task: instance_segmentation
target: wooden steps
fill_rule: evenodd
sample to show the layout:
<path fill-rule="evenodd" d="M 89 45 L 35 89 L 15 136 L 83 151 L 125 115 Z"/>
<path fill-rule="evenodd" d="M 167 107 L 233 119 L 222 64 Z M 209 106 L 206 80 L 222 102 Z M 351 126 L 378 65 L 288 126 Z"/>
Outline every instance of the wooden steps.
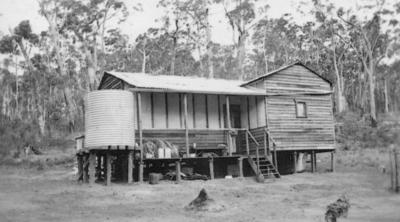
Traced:
<path fill-rule="evenodd" d="M 269 175 L 272 175 L 277 178 L 280 178 L 281 176 L 280 174 L 272 162 L 272 160 L 266 156 L 260 156 L 258 160 L 258 165 L 257 162 L 257 157 L 253 156 L 248 156 L 248 161 L 253 171 L 257 176 L 269 177 Z"/>

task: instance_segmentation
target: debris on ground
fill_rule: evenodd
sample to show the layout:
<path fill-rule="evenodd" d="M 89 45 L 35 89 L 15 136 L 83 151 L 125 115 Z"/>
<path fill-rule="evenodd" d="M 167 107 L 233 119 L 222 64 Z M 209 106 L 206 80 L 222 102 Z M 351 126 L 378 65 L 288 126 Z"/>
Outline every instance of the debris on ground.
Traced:
<path fill-rule="evenodd" d="M 216 203 L 216 201 L 209 197 L 205 189 L 203 188 L 200 192 L 198 196 L 184 208 L 187 210 L 200 211 L 204 211 L 219 212 L 225 209 L 225 206 L 221 204 Z"/>
<path fill-rule="evenodd" d="M 166 173 L 163 179 L 170 180 L 176 180 L 176 172 L 174 171 L 168 171 L 170 172 Z M 183 179 L 187 176 L 185 174 L 181 172 L 180 175 L 181 179 Z"/>
<path fill-rule="evenodd" d="M 149 176 L 149 184 L 158 184 L 159 182 L 163 177 L 163 175 L 159 173 L 150 173 Z"/>
<path fill-rule="evenodd" d="M 40 151 L 40 149 L 33 146 L 29 144 L 28 143 L 25 147 L 24 145 L 23 151 L 25 155 L 25 157 L 26 157 L 32 154 L 35 155 L 42 155 L 43 153 L 44 152 Z"/>
<path fill-rule="evenodd" d="M 336 202 L 332 203 L 327 206 L 327 210 L 325 214 L 325 221 L 328 222 L 336 222 L 337 220 L 337 218 L 342 217 L 342 216 L 346 218 L 348 214 L 348 209 L 349 211 L 350 205 L 349 200 L 347 199 L 345 195 L 342 195 Z"/>
<path fill-rule="evenodd" d="M 203 180 L 205 181 L 209 179 L 208 176 L 196 173 L 194 173 L 190 175 L 185 175 L 187 176 L 183 178 L 186 180 Z"/>
<path fill-rule="evenodd" d="M 256 175 L 256 181 L 259 183 L 264 183 L 265 181 L 264 175 L 260 173 Z"/>
<path fill-rule="evenodd" d="M 180 173 L 181 179 L 186 180 L 204 180 L 204 181 L 209 179 L 210 178 L 206 175 L 198 174 L 199 173 L 194 173 L 188 174 L 191 172 L 187 173 L 184 173 L 182 172 Z M 174 171 L 169 171 L 169 172 L 165 174 L 164 179 L 169 180 L 176 180 L 176 172 Z"/>

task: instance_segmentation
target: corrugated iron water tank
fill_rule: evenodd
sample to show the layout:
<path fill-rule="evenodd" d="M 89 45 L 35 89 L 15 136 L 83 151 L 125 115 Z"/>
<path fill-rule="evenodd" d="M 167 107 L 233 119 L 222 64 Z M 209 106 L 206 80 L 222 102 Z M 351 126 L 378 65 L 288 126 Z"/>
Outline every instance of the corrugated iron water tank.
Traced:
<path fill-rule="evenodd" d="M 133 147 L 135 143 L 134 122 L 134 100 L 132 92 L 120 90 L 100 90 L 98 91 L 88 92 L 86 99 L 85 126 L 85 148 L 97 148 L 111 146 L 129 146 Z"/>

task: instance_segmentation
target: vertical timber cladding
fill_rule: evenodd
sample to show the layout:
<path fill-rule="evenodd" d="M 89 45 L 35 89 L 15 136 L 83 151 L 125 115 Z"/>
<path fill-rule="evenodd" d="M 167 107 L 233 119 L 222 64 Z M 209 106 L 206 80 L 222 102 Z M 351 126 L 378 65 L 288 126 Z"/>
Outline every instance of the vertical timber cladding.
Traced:
<path fill-rule="evenodd" d="M 167 127 L 167 114 L 166 107 L 167 107 L 165 94 L 163 93 L 153 93 L 154 97 L 154 112 L 154 128 L 159 129 L 166 129 Z"/>
<path fill-rule="evenodd" d="M 219 119 L 219 113 L 218 102 L 218 95 L 207 95 L 207 100 L 208 118 L 208 128 L 213 129 L 218 129 L 220 128 Z"/>
<path fill-rule="evenodd" d="M 143 129 L 184 129 L 183 120 L 184 116 L 183 109 L 184 111 L 183 102 L 179 102 L 183 97 L 176 93 L 160 93 L 142 92 L 142 105 L 143 113 L 142 115 Z M 221 128 L 219 123 L 218 106 L 218 95 L 188 94 L 188 125 L 189 129 L 217 129 Z"/>
<path fill-rule="evenodd" d="M 301 65 L 294 65 L 250 84 L 251 85 L 260 88 L 265 88 L 269 95 L 267 99 L 267 104 L 268 126 L 272 136 L 278 144 L 277 149 L 297 150 L 316 149 L 327 150 L 334 149 L 334 126 L 331 94 L 322 94 L 332 89 L 329 83 L 317 75 Z M 296 102 L 306 102 L 307 118 L 300 118 L 296 116 Z"/>
<path fill-rule="evenodd" d="M 179 104 L 180 104 L 179 100 L 180 98 L 178 94 L 176 93 L 168 93 L 167 95 L 168 119 L 168 128 L 175 129 L 184 128 L 183 124 L 181 127 L 180 113 Z"/>
<path fill-rule="evenodd" d="M 258 110 L 256 105 L 257 105 L 256 101 L 256 97 L 252 96 L 250 96 L 248 97 L 249 117 L 249 127 L 250 129 L 255 128 L 258 126 L 258 113 L 257 115 Z"/>
<path fill-rule="evenodd" d="M 141 115 L 142 123 L 142 128 L 145 129 L 151 129 L 153 124 L 152 115 L 153 117 L 152 101 L 152 97 L 155 97 L 151 94 L 153 93 L 149 93 L 145 92 L 147 93 L 141 93 L 141 105 L 142 113 L 141 111 L 142 117 Z"/>
<path fill-rule="evenodd" d="M 265 109 L 264 96 L 246 96 L 242 101 L 243 110 L 245 115 L 242 114 L 242 122 L 246 124 L 243 125 L 247 127 L 250 129 L 266 126 Z"/>
<path fill-rule="evenodd" d="M 187 102 L 188 118 L 188 127 L 189 129 L 193 129 L 194 127 L 194 122 L 193 101 L 193 94 L 187 94 Z M 184 107 L 181 109 L 184 110 Z M 182 102 L 182 106 L 184 105 Z M 182 115 L 183 116 L 184 116 L 183 112 Z M 182 127 L 183 128 L 184 128 L 183 124 Z"/>
<path fill-rule="evenodd" d="M 182 148 L 186 147 L 185 135 L 184 116 L 184 101 L 179 102 L 179 98 L 183 99 L 183 94 L 173 93 L 151 93 L 147 92 L 142 94 L 143 116 L 145 119 L 146 127 L 143 131 L 143 135 L 145 139 L 158 138 L 162 138 Z M 215 95 L 195 94 L 187 94 L 189 139 L 190 147 L 195 143 L 198 148 L 215 148 L 220 144 L 226 142 L 225 130 L 220 130 L 220 120 L 218 101 L 219 96 Z"/>
<path fill-rule="evenodd" d="M 208 113 L 206 116 L 206 95 L 202 94 L 194 94 L 194 107 L 193 105 L 195 112 L 195 128 L 200 129 L 206 129 L 208 124 L 207 123 L 207 117 Z"/>
<path fill-rule="evenodd" d="M 258 96 L 254 98 L 256 98 L 257 110 L 257 127 L 265 127 L 266 125 L 265 107 L 265 100 L 264 96 Z"/>
<path fill-rule="evenodd" d="M 249 120 L 248 109 L 248 105 L 247 100 L 248 102 L 248 96 L 242 96 L 241 99 L 241 124 L 242 128 L 249 128 Z"/>
<path fill-rule="evenodd" d="M 241 116 L 242 128 L 248 128 L 249 130 L 260 145 L 260 149 L 264 143 L 264 127 L 266 127 L 265 108 L 265 96 L 242 96 L 241 110 L 242 114 Z M 240 141 L 239 152 L 244 153 L 246 152 L 245 134 L 241 133 L 240 135 Z M 251 154 L 255 154 L 256 145 L 253 140 L 249 140 L 250 150 Z"/>
<path fill-rule="evenodd" d="M 133 92 L 133 100 L 134 108 L 133 106 L 134 120 L 134 129 L 137 130 L 138 130 L 137 117 L 137 93 L 135 92 Z"/>

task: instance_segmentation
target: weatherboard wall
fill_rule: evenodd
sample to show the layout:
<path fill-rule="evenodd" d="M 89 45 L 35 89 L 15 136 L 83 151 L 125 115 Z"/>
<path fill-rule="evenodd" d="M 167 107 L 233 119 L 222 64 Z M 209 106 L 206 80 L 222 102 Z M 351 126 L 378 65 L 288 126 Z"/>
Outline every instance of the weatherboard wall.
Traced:
<path fill-rule="evenodd" d="M 323 92 L 327 92 L 331 91 L 331 85 L 326 81 L 319 76 L 303 66 L 299 65 L 295 65 L 283 70 L 282 70 L 263 79 L 262 80 L 263 85 L 257 85 L 258 81 L 254 83 L 256 87 L 261 87 L 265 88 L 268 94 L 291 93 L 308 93 Z"/>
<path fill-rule="evenodd" d="M 332 107 L 331 95 L 299 95 L 297 96 L 281 96 L 269 97 L 267 103 L 268 121 L 268 128 L 270 129 L 272 136 L 277 142 L 278 147 L 292 150 L 297 149 L 301 150 L 306 149 L 334 149 L 334 131 Z M 307 118 L 302 118 L 296 117 L 295 99 L 297 101 L 305 102 L 307 107 Z"/>
<path fill-rule="evenodd" d="M 267 107 L 266 109 L 268 122 L 267 125 L 272 137 L 276 141 L 278 150 L 331 150 L 335 148 L 334 135 L 334 126 L 332 102 L 331 94 L 327 93 L 332 90 L 330 84 L 319 76 L 308 69 L 300 65 L 295 65 L 253 82 L 249 85 L 254 87 L 263 88 L 270 94 L 267 98 Z M 306 102 L 307 117 L 297 117 L 296 112 L 296 102 Z"/>

